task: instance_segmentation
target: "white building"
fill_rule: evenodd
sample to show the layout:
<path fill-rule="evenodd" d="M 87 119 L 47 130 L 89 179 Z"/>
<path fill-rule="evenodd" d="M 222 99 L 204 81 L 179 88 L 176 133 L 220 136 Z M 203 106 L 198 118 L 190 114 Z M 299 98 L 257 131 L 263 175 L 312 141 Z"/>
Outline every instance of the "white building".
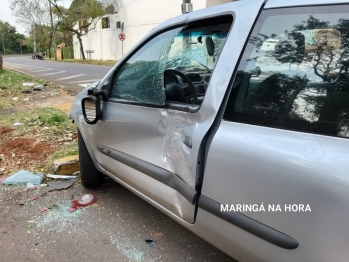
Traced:
<path fill-rule="evenodd" d="M 161 23 L 169 19 L 182 14 L 181 9 L 182 0 L 117 0 L 118 6 L 118 13 L 106 16 L 100 19 L 97 23 L 94 29 L 90 31 L 87 35 L 82 37 L 84 50 L 92 50 L 91 58 L 95 60 L 118 60 L 135 44 L 152 29 Z M 215 5 L 233 1 L 231 0 L 191 0 L 194 11 Z M 75 34 L 73 38 L 74 48 L 74 56 L 77 60 L 81 58 L 79 42 Z M 126 37 L 125 41 L 120 41 L 118 37 L 122 30 Z M 120 27 L 123 23 L 123 30 L 117 26 L 119 21 Z"/>

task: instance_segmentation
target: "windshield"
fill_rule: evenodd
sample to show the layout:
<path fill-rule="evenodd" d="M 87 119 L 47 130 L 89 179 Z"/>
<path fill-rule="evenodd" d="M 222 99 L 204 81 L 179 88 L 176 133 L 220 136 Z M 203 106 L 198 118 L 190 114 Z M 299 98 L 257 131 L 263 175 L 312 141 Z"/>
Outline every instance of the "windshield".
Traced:
<path fill-rule="evenodd" d="M 175 69 L 185 73 L 194 72 L 196 73 L 211 72 L 215 65 L 221 52 L 229 31 L 231 23 L 215 25 L 192 29 L 186 29 L 174 37 L 168 49 L 164 55 L 167 61 L 166 65 L 166 69 Z M 207 42 L 210 37 L 214 44 L 212 54 L 208 54 Z"/>

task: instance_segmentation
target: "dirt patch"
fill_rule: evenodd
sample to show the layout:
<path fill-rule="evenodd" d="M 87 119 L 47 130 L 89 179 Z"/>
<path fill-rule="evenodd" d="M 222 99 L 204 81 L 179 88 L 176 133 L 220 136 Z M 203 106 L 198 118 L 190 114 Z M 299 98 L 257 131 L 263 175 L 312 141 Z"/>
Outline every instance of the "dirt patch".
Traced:
<path fill-rule="evenodd" d="M 16 138 L 16 132 L 9 127 L 3 127 L 1 131 L 0 131 L 2 135 L 6 134 L 7 139 L 1 139 L 0 146 L 0 152 L 2 152 L 2 156 L 1 167 L 5 169 L 7 174 L 12 170 L 26 169 L 31 170 L 36 163 L 41 162 L 45 160 L 56 150 L 60 148 L 60 145 L 45 141 L 41 142 L 33 138 L 21 136 Z"/>
<path fill-rule="evenodd" d="M 60 89 L 53 89 L 46 86 L 43 90 L 39 91 L 32 91 L 31 93 L 18 96 L 18 100 L 16 100 L 14 105 L 12 108 L 0 109 L 0 115 L 6 115 L 11 114 L 16 112 L 20 112 L 36 108 L 43 108 L 48 107 L 60 109 L 65 112 L 68 113 L 70 109 L 71 105 L 75 98 L 75 96 L 68 95 L 67 91 Z"/>
<path fill-rule="evenodd" d="M 15 112 L 20 112 L 26 110 L 36 108 L 42 108 L 49 107 L 56 108 L 62 105 L 66 105 L 64 106 L 69 109 L 65 110 L 65 112 L 68 112 L 70 108 L 72 102 L 74 101 L 75 97 L 67 94 L 67 92 L 61 89 L 60 90 L 56 90 L 45 87 L 42 91 L 34 91 L 30 93 L 25 95 L 14 108 Z"/>
<path fill-rule="evenodd" d="M 2 173 L 6 176 L 21 169 L 26 169 L 35 172 L 42 172 L 50 169 L 50 162 L 52 162 L 52 156 L 58 151 L 68 149 L 74 150 L 74 144 L 77 139 L 77 135 L 72 130 L 71 126 L 64 128 L 64 132 L 58 130 L 62 116 L 58 115 L 52 111 L 52 119 L 49 121 L 58 122 L 52 124 L 44 123 L 46 119 L 39 119 L 39 112 L 33 111 L 33 115 L 29 114 L 25 115 L 25 113 L 36 108 L 58 108 L 65 113 L 69 112 L 72 103 L 75 97 L 68 95 L 66 91 L 59 89 L 54 89 L 47 87 L 40 91 L 33 91 L 28 94 L 23 94 L 19 96 L 13 107 L 0 109 L 0 117 L 10 120 L 0 123 L 0 159 L 0 168 L 6 170 Z M 22 126 L 18 127 L 11 126 L 16 122 L 20 122 Z M 71 122 L 66 115 L 66 121 Z M 47 118 L 49 113 L 45 113 Z M 15 113 L 20 113 L 14 117 Z"/>
<path fill-rule="evenodd" d="M 70 101 L 72 102 L 69 102 L 62 104 L 57 104 L 53 106 L 54 108 L 62 111 L 67 113 L 69 112 L 72 105 L 72 103 L 74 101 Z"/>
<path fill-rule="evenodd" d="M 56 109 L 45 108 L 16 113 L 4 116 L 0 116 L 0 156 L 1 158 L 0 163 L 1 173 L 6 176 L 19 170 L 24 169 L 37 173 L 43 173 L 45 174 L 53 172 L 53 161 L 59 158 L 77 154 L 77 133 L 75 125 L 71 121 L 67 114 Z M 14 123 L 19 124 L 14 127 Z"/>
<path fill-rule="evenodd" d="M 14 108 L 7 108 L 5 109 L 0 109 L 0 115 L 6 115 L 11 114 L 16 112 L 12 109 Z"/>
<path fill-rule="evenodd" d="M 0 133 L 1 135 L 10 133 L 14 131 L 16 129 L 6 126 L 2 127 L 0 127 Z"/>
<path fill-rule="evenodd" d="M 17 137 L 19 138 L 14 138 L 13 140 L 9 141 L 2 146 L 0 148 L 1 151 L 23 155 L 25 154 L 30 156 L 30 158 L 34 159 L 38 159 L 42 154 L 48 151 L 52 150 L 53 147 L 56 147 L 52 144 L 47 142 L 37 142 L 36 140 L 29 138 L 21 137 Z"/>

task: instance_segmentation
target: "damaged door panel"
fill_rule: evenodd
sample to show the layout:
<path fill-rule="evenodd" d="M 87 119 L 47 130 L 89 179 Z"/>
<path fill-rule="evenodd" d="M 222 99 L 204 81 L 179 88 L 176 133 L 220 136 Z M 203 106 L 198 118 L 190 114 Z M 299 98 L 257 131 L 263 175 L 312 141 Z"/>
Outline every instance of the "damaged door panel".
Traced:
<path fill-rule="evenodd" d="M 196 191 L 186 181 L 190 181 L 188 173 L 183 171 L 187 170 L 191 161 L 186 154 L 183 149 L 184 132 L 182 127 L 177 124 L 173 124 L 171 119 L 166 109 L 158 108 L 151 108 L 115 103 L 105 103 L 103 106 L 108 114 L 104 116 L 107 120 L 100 123 L 96 128 L 95 132 L 102 132 L 105 134 L 97 139 L 95 155 L 98 155 L 100 165 L 110 174 L 120 179 L 138 190 L 181 218 L 190 223 L 194 222 L 193 217 L 195 209 Z M 185 162 L 177 168 L 177 163 L 181 161 Z M 143 111 L 140 115 L 140 107 Z"/>

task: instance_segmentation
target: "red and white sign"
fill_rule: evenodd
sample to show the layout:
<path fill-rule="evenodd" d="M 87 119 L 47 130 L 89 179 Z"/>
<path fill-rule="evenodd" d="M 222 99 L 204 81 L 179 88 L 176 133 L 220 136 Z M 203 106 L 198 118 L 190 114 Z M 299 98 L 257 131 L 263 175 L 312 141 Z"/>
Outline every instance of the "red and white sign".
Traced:
<path fill-rule="evenodd" d="M 125 34 L 124 33 L 120 33 L 119 35 L 119 39 L 120 41 L 124 41 L 126 38 Z"/>

